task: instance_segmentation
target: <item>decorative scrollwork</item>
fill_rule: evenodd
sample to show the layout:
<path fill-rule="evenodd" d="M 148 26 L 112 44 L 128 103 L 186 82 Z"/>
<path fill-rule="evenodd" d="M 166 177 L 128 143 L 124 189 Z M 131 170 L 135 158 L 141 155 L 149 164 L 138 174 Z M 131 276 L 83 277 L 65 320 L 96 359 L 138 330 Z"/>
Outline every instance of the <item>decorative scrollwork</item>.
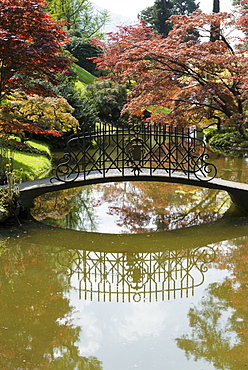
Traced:
<path fill-rule="evenodd" d="M 209 181 L 215 177 L 217 173 L 216 167 L 207 161 L 208 157 L 205 144 L 201 139 L 197 138 L 196 131 L 191 131 L 187 129 L 162 125 L 155 126 L 139 124 L 134 126 L 130 125 L 126 127 L 107 124 L 101 124 L 100 126 L 90 127 L 72 135 L 68 140 L 66 148 L 66 152 L 55 170 L 55 175 L 52 180 L 56 179 L 60 181 L 68 182 L 76 180 L 82 171 L 86 179 L 93 171 L 98 171 L 99 176 L 105 177 L 109 170 L 116 170 L 125 176 L 125 171 L 131 170 L 134 176 L 140 176 L 144 168 L 150 170 L 150 176 L 156 175 L 157 171 L 163 170 L 165 176 L 172 177 L 179 172 L 190 179 L 192 176 L 201 181 Z"/>
<path fill-rule="evenodd" d="M 71 182 L 75 181 L 78 177 L 80 172 L 79 164 L 74 160 L 73 161 L 73 156 L 69 153 L 65 153 L 63 157 L 60 160 L 55 170 L 55 176 L 50 179 L 51 182 L 56 179 L 56 180 L 64 182 Z"/>
<path fill-rule="evenodd" d="M 194 173 L 195 177 L 199 180 L 209 181 L 216 177 L 217 173 L 217 169 L 215 165 L 206 161 L 209 157 L 209 155 L 207 154 L 203 154 L 202 156 L 195 161 L 194 168 Z"/>
<path fill-rule="evenodd" d="M 215 260 L 216 256 L 216 252 L 213 247 L 207 246 L 209 247 L 201 247 L 194 249 L 191 255 L 192 260 L 192 264 L 198 266 L 199 271 L 204 272 L 205 272 L 208 270 L 208 266 L 207 265 Z"/>

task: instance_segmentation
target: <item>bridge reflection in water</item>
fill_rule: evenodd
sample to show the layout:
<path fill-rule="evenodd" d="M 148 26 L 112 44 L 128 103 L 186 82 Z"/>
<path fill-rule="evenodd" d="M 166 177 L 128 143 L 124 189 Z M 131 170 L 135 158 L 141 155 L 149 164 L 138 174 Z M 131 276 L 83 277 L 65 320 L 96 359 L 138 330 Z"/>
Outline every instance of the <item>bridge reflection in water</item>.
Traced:
<path fill-rule="evenodd" d="M 113 301 L 118 302 L 161 301 L 194 295 L 195 288 L 204 283 L 204 275 L 208 269 L 208 264 L 214 261 L 216 255 L 215 251 L 212 247 L 208 246 L 187 250 L 169 250 L 161 252 L 147 253 L 112 253 L 67 249 L 56 249 L 57 260 L 61 269 L 68 268 L 67 276 L 70 284 L 72 279 L 77 276 L 78 281 L 79 299 L 90 300 L 95 300 L 107 302 Z"/>

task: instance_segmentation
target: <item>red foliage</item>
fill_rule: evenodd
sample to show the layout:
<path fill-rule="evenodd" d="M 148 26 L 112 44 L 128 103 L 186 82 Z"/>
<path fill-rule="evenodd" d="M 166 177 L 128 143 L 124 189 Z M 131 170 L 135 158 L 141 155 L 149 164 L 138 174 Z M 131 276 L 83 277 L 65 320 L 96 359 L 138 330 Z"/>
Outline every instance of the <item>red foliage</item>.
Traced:
<path fill-rule="evenodd" d="M 55 137 L 61 137 L 61 133 L 56 130 L 49 130 L 43 129 L 35 123 L 31 121 L 29 122 L 21 122 L 16 120 L 10 121 L 5 121 L 0 119 L 0 130 L 1 134 L 6 134 L 16 132 L 14 133 L 23 132 L 31 132 L 35 134 L 49 134 L 54 136 Z"/>
<path fill-rule="evenodd" d="M 235 124 L 242 125 L 245 120 L 245 111 L 248 69 L 247 56 L 239 50 L 231 46 L 240 41 L 226 36 L 232 26 L 247 28 L 246 19 L 244 15 L 238 18 L 234 14 L 222 13 L 204 14 L 198 10 L 188 16 L 184 15 L 172 16 L 170 20 L 175 24 L 167 39 L 155 34 L 143 24 L 127 27 L 120 27 L 119 32 L 109 34 L 109 41 L 105 46 L 105 53 L 95 60 L 98 68 L 111 71 L 111 77 L 122 83 L 127 83 L 130 90 L 129 101 L 124 108 L 123 112 L 129 112 L 133 115 L 142 115 L 143 109 L 150 109 L 152 113 L 151 119 L 155 122 L 162 119 L 167 122 L 185 124 L 197 124 L 204 119 L 208 121 L 218 116 L 220 120 L 233 120 Z M 213 29 L 212 24 L 218 24 L 218 34 L 220 38 L 214 42 L 209 41 Z M 159 107 L 165 107 L 171 110 L 170 114 L 162 114 L 155 109 Z M 192 36 L 192 30 L 197 30 L 196 38 Z"/>
<path fill-rule="evenodd" d="M 29 92 L 40 94 L 45 94 L 49 91 L 37 80 L 44 80 L 56 83 L 58 70 L 66 70 L 72 61 L 62 53 L 63 44 L 68 41 L 68 36 L 62 27 L 62 23 L 53 20 L 49 14 L 45 12 L 46 1 L 40 0 L 1 0 L 0 5 L 0 98 L 0 102 L 8 93 L 17 88 Z"/>
<path fill-rule="evenodd" d="M 248 0 L 241 0 L 240 3 L 243 7 L 241 9 L 241 16 L 238 21 L 239 25 L 239 27 L 247 36 L 248 24 L 248 9 L 247 4 L 248 6 Z"/>

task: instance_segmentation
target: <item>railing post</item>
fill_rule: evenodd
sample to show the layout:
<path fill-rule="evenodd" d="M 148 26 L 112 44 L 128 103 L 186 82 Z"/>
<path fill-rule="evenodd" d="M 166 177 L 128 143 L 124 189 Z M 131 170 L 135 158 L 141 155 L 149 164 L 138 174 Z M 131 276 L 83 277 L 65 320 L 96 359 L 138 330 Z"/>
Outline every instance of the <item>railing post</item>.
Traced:
<path fill-rule="evenodd" d="M 100 123 L 100 125 L 95 125 L 88 131 L 83 130 L 73 135 L 68 139 L 67 146 L 67 150 L 57 167 L 55 179 L 66 182 L 73 181 L 78 177 L 81 171 L 83 171 L 84 179 L 93 172 L 99 172 L 104 179 L 110 171 L 115 170 L 124 177 L 126 174 L 126 168 L 130 168 L 135 176 L 141 176 L 144 168 L 152 178 L 157 172 L 163 170 L 165 175 L 171 177 L 179 171 L 188 179 L 193 175 L 199 180 L 203 180 L 208 181 L 215 177 L 217 172 L 215 166 L 205 161 L 209 156 L 205 153 L 206 145 L 200 140 L 196 138 L 196 130 L 192 134 L 189 128 L 159 124 L 154 126 L 150 124 L 146 126 L 143 124 L 128 127 L 109 124 Z M 95 147 L 90 145 L 95 140 Z"/>

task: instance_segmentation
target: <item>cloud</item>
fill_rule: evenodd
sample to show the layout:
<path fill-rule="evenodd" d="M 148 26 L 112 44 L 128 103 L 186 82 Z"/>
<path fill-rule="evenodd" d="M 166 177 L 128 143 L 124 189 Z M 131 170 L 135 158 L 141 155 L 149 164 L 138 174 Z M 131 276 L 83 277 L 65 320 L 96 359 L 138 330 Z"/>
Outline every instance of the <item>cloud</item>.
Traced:
<path fill-rule="evenodd" d="M 147 304 L 139 303 L 130 306 L 131 312 L 128 313 L 121 317 L 115 317 L 112 319 L 114 332 L 118 333 L 118 335 L 124 340 L 129 341 L 136 341 L 143 337 L 153 336 L 154 337 L 158 336 L 166 327 L 166 320 L 167 314 L 164 305 L 158 304 L 160 303 L 149 305 L 151 304 Z"/>

